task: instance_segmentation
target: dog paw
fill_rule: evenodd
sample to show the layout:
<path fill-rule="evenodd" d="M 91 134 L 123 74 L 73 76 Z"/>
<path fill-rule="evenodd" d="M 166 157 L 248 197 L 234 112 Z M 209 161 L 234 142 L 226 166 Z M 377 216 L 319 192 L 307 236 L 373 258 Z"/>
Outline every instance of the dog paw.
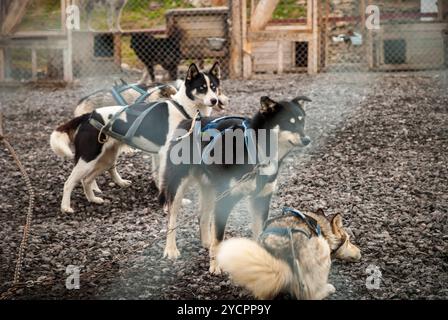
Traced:
<path fill-rule="evenodd" d="M 63 213 L 74 213 L 74 210 L 70 207 L 61 207 L 62 214 Z"/>
<path fill-rule="evenodd" d="M 185 205 L 189 205 L 193 202 L 190 200 L 185 198 L 183 199 L 182 200 L 182 205 L 187 206 Z"/>
<path fill-rule="evenodd" d="M 336 288 L 331 284 L 327 284 L 327 290 L 328 294 L 332 294 L 336 292 Z"/>
<path fill-rule="evenodd" d="M 132 181 L 128 180 L 123 180 L 119 182 L 118 185 L 123 188 L 129 187 L 132 183 Z"/>
<path fill-rule="evenodd" d="M 96 193 L 102 193 L 102 190 L 98 187 L 93 187 L 92 190 Z"/>
<path fill-rule="evenodd" d="M 176 260 L 180 255 L 180 253 L 178 249 L 176 248 L 165 248 L 164 252 L 163 257 L 166 258 L 173 260 Z"/>
<path fill-rule="evenodd" d="M 97 204 L 103 204 L 104 202 L 105 201 L 101 198 L 99 197 L 95 197 L 91 199 L 89 199 L 89 202 Z"/>
<path fill-rule="evenodd" d="M 220 275 L 222 273 L 221 269 L 218 265 L 216 261 L 217 260 L 213 260 L 209 262 L 211 263 L 210 264 L 209 271 L 210 273 L 216 275 Z"/>

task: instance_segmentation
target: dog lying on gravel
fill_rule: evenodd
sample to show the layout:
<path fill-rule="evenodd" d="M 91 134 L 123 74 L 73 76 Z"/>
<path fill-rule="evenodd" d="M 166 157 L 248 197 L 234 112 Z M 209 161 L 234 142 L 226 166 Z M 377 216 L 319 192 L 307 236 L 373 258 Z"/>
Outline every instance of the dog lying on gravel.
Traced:
<path fill-rule="evenodd" d="M 104 125 L 116 114 L 123 109 L 122 105 L 100 108 L 89 114 L 84 114 L 60 126 L 51 134 L 50 143 L 52 150 L 61 157 L 74 158 L 75 162 L 75 167 L 65 183 L 61 207 L 62 212 L 70 213 L 74 212 L 70 204 L 71 192 L 78 183 L 82 182 L 85 194 L 89 202 L 100 204 L 104 202 L 102 198 L 95 196 L 92 186 L 94 179 L 100 174 L 107 170 L 118 185 L 122 187 L 130 186 L 131 181 L 121 179 L 115 166 L 116 160 L 123 143 L 111 137 L 107 137 L 90 123 L 90 117 Z M 186 78 L 177 93 L 168 100 L 160 102 L 151 112 L 151 117 L 146 117 L 141 126 L 148 129 L 141 138 L 156 149 L 164 145 L 171 133 L 183 119 L 194 117 L 198 110 L 202 116 L 210 116 L 212 109 L 219 106 L 220 68 L 216 62 L 208 72 L 200 72 L 195 63 L 189 67 Z M 125 125 L 129 123 L 125 113 L 121 113 L 115 121 Z M 74 145 L 75 153 L 71 152 L 70 145 Z"/>
<path fill-rule="evenodd" d="M 160 187 L 160 200 L 167 210 L 169 218 L 167 239 L 164 256 L 175 260 L 180 254 L 176 245 L 176 219 L 186 188 L 193 180 L 199 184 L 200 198 L 200 225 L 202 245 L 210 250 L 210 272 L 218 274 L 220 270 L 215 261 L 216 249 L 224 236 L 224 232 L 228 217 L 234 205 L 244 197 L 249 195 L 250 209 L 254 219 L 253 233 L 256 237 L 261 232 L 263 224 L 268 216 L 269 206 L 277 181 L 278 169 L 268 170 L 262 176 L 256 165 L 246 161 L 241 164 L 237 164 L 236 158 L 241 156 L 245 159 L 249 158 L 248 144 L 244 144 L 243 149 L 236 150 L 236 145 L 232 142 L 230 148 L 226 149 L 226 141 L 222 141 L 220 152 L 223 157 L 230 153 L 234 156 L 232 164 L 228 164 L 221 159 L 221 164 L 217 163 L 207 164 L 203 162 L 199 164 L 173 163 L 170 155 L 178 143 L 173 142 L 164 146 L 168 150 L 161 152 Z M 305 97 L 298 97 L 289 101 L 276 102 L 268 97 L 262 97 L 260 110 L 250 119 L 226 119 L 217 122 L 216 129 L 220 132 L 242 130 L 246 127 L 252 129 L 256 137 L 252 144 L 258 153 L 264 140 L 256 138 L 264 132 L 273 135 L 278 144 L 277 164 L 280 166 L 285 156 L 295 147 L 308 145 L 311 141 L 305 133 L 305 112 L 301 102 L 310 100 Z M 183 121 L 178 128 L 188 130 L 191 126 L 193 121 Z M 202 129 L 217 119 L 203 118 L 201 122 Z M 201 141 L 203 150 L 210 145 L 210 141 Z M 241 181 L 248 173 L 250 177 L 243 182 Z M 211 218 L 215 219 L 210 233 Z M 222 135 L 222 139 L 226 140 L 226 135 Z"/>
<path fill-rule="evenodd" d="M 295 210 L 284 208 L 284 215 L 268 220 L 262 233 L 256 241 L 244 238 L 235 238 L 222 242 L 217 252 L 217 263 L 222 270 L 228 273 L 231 279 L 238 285 L 247 288 L 257 299 L 272 299 L 281 293 L 286 292 L 297 299 L 322 299 L 335 292 L 335 287 L 327 282 L 331 264 L 331 257 L 347 261 L 359 261 L 361 257 L 360 249 L 352 244 L 348 234 L 342 224 L 342 218 L 340 214 L 326 217 L 322 209 L 315 213 L 308 212 L 304 214 Z"/>

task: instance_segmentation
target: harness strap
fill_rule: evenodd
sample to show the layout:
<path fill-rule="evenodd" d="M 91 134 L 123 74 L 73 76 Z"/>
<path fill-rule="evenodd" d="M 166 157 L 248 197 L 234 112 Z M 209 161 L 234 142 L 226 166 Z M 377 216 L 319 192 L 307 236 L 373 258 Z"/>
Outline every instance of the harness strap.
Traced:
<path fill-rule="evenodd" d="M 289 213 L 294 216 L 299 218 L 304 221 L 307 225 L 317 236 L 321 236 L 321 229 L 319 225 L 315 219 L 302 213 L 299 211 L 292 208 L 285 207 L 282 209 L 283 215 Z"/>
<path fill-rule="evenodd" d="M 294 286 L 294 291 L 298 299 L 301 299 L 309 297 L 308 289 L 305 284 L 303 280 L 304 279 L 303 274 L 296 256 L 294 243 L 295 244 L 293 235 L 297 233 L 301 233 L 309 239 L 311 238 L 311 234 L 302 229 L 295 228 L 279 227 L 274 226 L 270 226 L 265 229 L 260 237 L 260 241 L 265 249 L 269 252 L 275 256 L 277 256 L 276 250 L 268 245 L 265 240 L 269 234 L 274 234 L 285 238 L 289 240 L 289 248 L 290 255 L 282 257 L 289 265 L 293 271 L 296 281 L 291 285 Z"/>
<path fill-rule="evenodd" d="M 173 103 L 179 112 L 181 112 L 184 117 L 188 120 L 191 120 L 192 119 L 190 115 L 185 111 L 184 107 L 174 100 L 168 100 Z"/>
<path fill-rule="evenodd" d="M 250 122 L 248 118 L 240 116 L 224 116 L 215 119 L 206 124 L 201 131 L 203 133 L 207 132 L 207 131 L 212 129 L 216 129 L 221 121 L 230 120 L 241 120 L 243 128 L 244 139 L 248 153 L 249 160 L 251 164 L 256 164 L 256 145 L 255 138 L 253 132 L 248 130 L 250 125 Z M 214 147 L 218 140 L 220 138 L 224 135 L 229 131 L 234 129 L 235 127 L 233 126 L 217 133 L 215 133 L 211 136 L 212 140 L 203 150 L 203 155 L 210 154 L 210 150 Z M 204 155 L 203 157 L 204 161 Z"/>

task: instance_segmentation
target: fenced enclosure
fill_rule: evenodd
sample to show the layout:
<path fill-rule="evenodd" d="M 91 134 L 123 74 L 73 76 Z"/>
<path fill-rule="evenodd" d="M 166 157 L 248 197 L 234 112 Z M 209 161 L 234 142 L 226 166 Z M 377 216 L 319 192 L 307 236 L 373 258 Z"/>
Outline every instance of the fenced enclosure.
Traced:
<path fill-rule="evenodd" d="M 417 70 L 446 68 L 448 53 L 448 5 L 446 1 L 422 0 L 337 1 L 333 0 L 186 0 L 164 1 L 138 0 L 21 0 L 17 1 L 1 1 L 0 81 L 72 80 L 90 77 L 138 77 L 143 81 L 162 81 L 176 78 L 184 73 L 187 65 L 194 61 L 204 68 L 216 60 L 221 63 L 224 77 L 247 78 L 262 74 L 307 72 L 313 74 L 320 72 Z M 75 22 L 79 12 L 79 27 Z M 72 5 L 80 10 L 74 11 Z"/>
<path fill-rule="evenodd" d="M 209 276 L 209 256 L 200 241 L 198 219 L 199 195 L 195 186 L 187 196 L 178 224 L 180 256 L 176 263 L 162 258 L 167 231 L 166 213 L 160 205 L 150 156 L 142 152 L 121 156 L 118 165 L 121 174 L 133 184 L 123 190 L 106 175 L 97 178 L 105 201 L 103 205 L 87 202 L 81 187 L 73 192 L 76 214 L 61 214 L 60 207 L 64 184 L 73 167 L 73 160 L 63 161 L 50 151 L 49 140 L 52 130 L 71 120 L 79 99 L 100 89 L 109 89 L 121 78 L 127 81 L 159 82 L 184 77 L 187 66 L 193 61 L 205 69 L 218 59 L 225 79 L 220 88 L 231 101 L 225 110 L 213 110 L 212 117 L 234 115 L 251 117 L 260 109 L 260 98 L 267 95 L 277 101 L 304 95 L 313 101 L 306 104 L 306 133 L 313 141 L 307 148 L 294 150 L 281 169 L 269 213 L 270 218 L 279 215 L 283 206 L 312 211 L 324 208 L 328 215 L 341 213 L 350 227 L 351 239 L 362 249 L 362 260 L 357 264 L 333 263 L 330 279 L 338 290 L 330 299 L 447 299 L 448 197 L 446 193 L 448 106 L 448 2 L 440 0 L 223 0 L 76 0 L 0 0 L 0 114 L 5 116 L 4 137 L 0 130 L 0 143 L 10 141 L 23 163 L 23 181 L 8 149 L 0 149 L 0 226 L 0 298 L 67 299 L 252 299 L 248 293 L 233 285 L 227 275 Z M 252 218 L 244 203 L 239 203 L 229 221 L 226 237 L 250 237 Z M 67 266 L 80 266 L 80 291 L 66 288 Z M 369 289 L 365 283 L 371 265 L 380 268 L 383 276 L 380 289 Z M 74 3 L 80 11 L 80 26 L 72 25 L 75 12 Z M 54 85 L 54 81 L 72 82 L 76 85 Z M 41 86 L 34 82 L 51 82 Z"/>

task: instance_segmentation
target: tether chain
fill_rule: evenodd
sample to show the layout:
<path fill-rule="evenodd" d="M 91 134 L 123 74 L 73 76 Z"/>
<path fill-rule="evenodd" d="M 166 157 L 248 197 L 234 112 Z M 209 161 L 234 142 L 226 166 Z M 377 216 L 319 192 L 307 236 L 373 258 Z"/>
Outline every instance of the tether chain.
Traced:
<path fill-rule="evenodd" d="M 230 195 L 233 190 L 240 185 L 248 181 L 249 181 L 258 175 L 258 170 L 260 166 L 261 165 L 256 165 L 253 169 L 253 170 L 245 174 L 238 180 L 237 180 L 235 184 L 220 194 L 216 197 L 215 202 L 217 202 Z"/>
<path fill-rule="evenodd" d="M 2 124 L 3 118 L 2 114 L 0 112 L 0 141 L 3 142 L 11 154 L 25 181 L 29 194 L 29 204 L 26 217 L 26 221 L 23 230 L 22 239 L 19 248 L 15 269 L 14 273 L 13 286 L 16 286 L 19 282 L 22 271 L 23 259 L 27 246 L 31 224 L 32 217 L 34 204 L 35 195 L 34 191 L 32 187 L 31 181 L 25 169 L 19 159 L 17 154 L 14 149 L 4 136 Z"/>

